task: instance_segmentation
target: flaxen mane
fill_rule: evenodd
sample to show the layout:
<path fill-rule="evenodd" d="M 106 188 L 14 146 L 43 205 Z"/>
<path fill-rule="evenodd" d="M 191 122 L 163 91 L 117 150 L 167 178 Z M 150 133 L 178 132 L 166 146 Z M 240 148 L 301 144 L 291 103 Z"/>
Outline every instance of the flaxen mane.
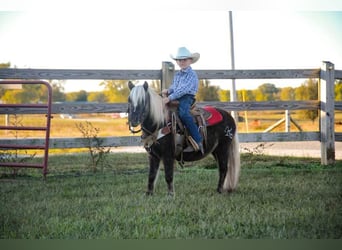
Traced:
<path fill-rule="evenodd" d="M 131 90 L 130 96 L 131 104 L 135 110 L 137 106 L 142 105 L 149 105 L 150 112 L 150 116 L 154 124 L 159 124 L 164 122 L 167 117 L 167 112 L 161 98 L 152 88 L 147 88 L 147 93 L 142 85 L 138 85 Z M 149 97 L 151 99 L 148 99 L 148 95 Z"/>

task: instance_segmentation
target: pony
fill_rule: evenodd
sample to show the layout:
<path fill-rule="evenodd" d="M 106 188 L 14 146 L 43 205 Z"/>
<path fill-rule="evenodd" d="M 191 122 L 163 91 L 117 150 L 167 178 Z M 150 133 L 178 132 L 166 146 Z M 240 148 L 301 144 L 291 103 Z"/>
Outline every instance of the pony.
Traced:
<path fill-rule="evenodd" d="M 163 103 L 162 98 L 156 91 L 149 87 L 147 81 L 142 85 L 135 85 L 131 82 L 127 82 L 130 92 L 128 99 L 128 121 L 129 129 L 133 134 L 142 131 L 142 137 L 144 145 L 149 157 L 149 165 L 148 182 L 146 195 L 152 195 L 157 177 L 161 160 L 164 166 L 165 178 L 167 185 L 169 195 L 174 195 L 174 187 L 173 183 L 174 173 L 174 163 L 176 159 L 175 140 L 174 131 L 168 129 L 170 123 L 169 112 L 167 108 Z M 213 124 L 206 127 L 207 139 L 204 144 L 204 152 L 187 152 L 182 153 L 182 159 L 186 162 L 197 161 L 211 154 L 213 155 L 217 163 L 219 172 L 219 178 L 216 192 L 221 193 L 225 192 L 229 193 L 235 190 L 238 183 L 240 171 L 240 161 L 239 144 L 236 125 L 232 116 L 226 111 L 222 109 L 211 107 L 211 112 L 216 112 L 219 118 Z"/>

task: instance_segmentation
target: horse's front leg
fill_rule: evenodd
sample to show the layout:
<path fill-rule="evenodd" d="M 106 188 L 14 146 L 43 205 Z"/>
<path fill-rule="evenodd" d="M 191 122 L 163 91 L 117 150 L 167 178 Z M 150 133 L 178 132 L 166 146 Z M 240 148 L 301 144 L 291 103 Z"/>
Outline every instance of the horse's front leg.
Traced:
<path fill-rule="evenodd" d="M 154 187 L 156 180 L 158 172 L 160 161 L 161 160 L 157 157 L 151 154 L 149 154 L 149 168 L 148 185 L 146 195 L 152 195 L 154 191 Z"/>
<path fill-rule="evenodd" d="M 167 184 L 168 190 L 168 194 L 171 196 L 175 195 L 174 194 L 173 178 L 174 172 L 174 159 L 171 155 L 170 157 L 164 157 L 163 160 L 165 175 L 165 179 Z"/>

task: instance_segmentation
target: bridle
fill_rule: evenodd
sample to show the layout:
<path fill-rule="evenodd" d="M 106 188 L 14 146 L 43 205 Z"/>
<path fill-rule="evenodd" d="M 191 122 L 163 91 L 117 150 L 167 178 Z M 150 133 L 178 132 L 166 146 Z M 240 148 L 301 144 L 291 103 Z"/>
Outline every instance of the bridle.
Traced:
<path fill-rule="evenodd" d="M 134 134 L 138 133 L 142 131 L 149 132 L 149 131 L 142 126 L 143 123 L 147 116 L 146 107 L 146 106 L 148 107 L 149 103 L 149 101 L 148 101 L 147 105 L 146 104 L 143 104 L 145 107 L 143 110 L 141 117 L 140 121 L 139 119 L 140 129 L 136 130 L 134 128 L 131 124 L 130 117 L 130 115 L 128 117 L 128 123 L 130 132 Z M 130 101 L 129 104 L 128 108 L 127 113 L 130 114 L 130 105 L 131 107 Z M 146 100 L 148 100 L 149 100 L 147 92 L 146 95 Z"/>
<path fill-rule="evenodd" d="M 129 128 L 130 132 L 134 134 L 138 133 L 142 131 L 142 128 L 138 129 L 139 130 L 134 130 L 134 127 L 129 124 Z"/>

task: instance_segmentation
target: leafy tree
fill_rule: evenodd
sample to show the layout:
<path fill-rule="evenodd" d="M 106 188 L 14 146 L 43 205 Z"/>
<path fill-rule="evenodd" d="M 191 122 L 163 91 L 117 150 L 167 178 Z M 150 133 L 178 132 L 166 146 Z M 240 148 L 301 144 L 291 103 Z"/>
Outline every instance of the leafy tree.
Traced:
<path fill-rule="evenodd" d="M 9 62 L 5 63 L 0 63 L 0 68 L 10 68 L 11 64 L 12 63 Z"/>
<path fill-rule="evenodd" d="M 273 84 L 269 83 L 265 83 L 261 85 L 254 91 L 256 101 L 271 101 L 275 100 L 276 96 L 279 91 L 279 89 Z"/>
<path fill-rule="evenodd" d="M 22 86 L 22 89 L 11 89 L 5 90 L 5 91 L 1 99 L 7 103 L 17 104 L 22 103 L 36 103 L 40 102 L 39 94 L 40 92 L 40 88 L 43 86 L 36 84 L 26 84 Z"/>
<path fill-rule="evenodd" d="M 104 92 L 92 92 L 88 94 L 87 101 L 90 102 L 96 102 L 103 103 L 107 102 L 107 98 Z"/>
<path fill-rule="evenodd" d="M 129 81 L 125 80 L 106 80 L 102 82 L 101 81 L 100 86 L 105 86 L 105 95 L 108 102 L 127 102 L 127 99 L 129 95 L 129 89 L 127 83 Z"/>
<path fill-rule="evenodd" d="M 246 90 L 246 91 L 245 95 L 246 93 L 245 100 L 246 101 L 255 101 L 256 99 L 254 95 L 253 96 L 253 91 L 251 90 Z"/>
<path fill-rule="evenodd" d="M 299 88 L 298 86 L 295 90 L 295 99 L 298 100 L 317 100 L 318 98 L 318 81 L 313 79 L 307 79 Z"/>
<path fill-rule="evenodd" d="M 246 90 L 245 89 L 237 91 L 237 99 L 240 101 L 254 101 L 256 100 L 254 94 L 252 90 Z"/>
<path fill-rule="evenodd" d="M 53 102 L 64 102 L 66 100 L 66 96 L 64 92 L 64 86 L 63 88 L 64 81 L 51 81 L 50 83 L 52 87 L 52 98 Z"/>
<path fill-rule="evenodd" d="M 280 100 L 285 101 L 295 100 L 295 89 L 291 87 L 284 87 L 286 88 L 281 88 L 280 91 Z"/>
<path fill-rule="evenodd" d="M 20 99 L 22 95 L 21 92 L 23 91 L 16 89 L 14 90 L 5 90 L 4 94 L 3 94 L 1 99 L 6 103 L 16 104 L 21 103 Z"/>
<path fill-rule="evenodd" d="M 48 96 L 46 87 L 40 84 L 23 84 L 22 89 L 10 90 L 6 90 L 0 87 L 0 96 L 2 100 L 8 103 L 18 104 L 19 103 L 31 103 L 46 102 Z M 62 85 L 63 85 L 63 81 L 56 81 L 48 80 L 49 83 L 52 87 L 52 101 L 65 101 L 65 94 L 63 93 L 64 89 Z M 0 68 L 8 68 L 12 65 L 8 62 L 9 63 L 0 63 Z"/>
<path fill-rule="evenodd" d="M 230 101 L 230 90 L 226 90 L 220 89 L 218 91 L 219 101 L 222 102 L 226 102 Z"/>
<path fill-rule="evenodd" d="M 9 68 L 11 64 L 9 63 L 11 62 L 6 62 L 8 63 L 0 63 L 0 68 Z M 0 99 L 5 93 L 5 89 L 4 88 L 0 86 Z"/>
<path fill-rule="evenodd" d="M 86 102 L 87 100 L 88 94 L 85 90 L 81 90 L 77 92 L 71 92 L 66 94 L 66 101 L 75 102 Z"/>
<path fill-rule="evenodd" d="M 318 81 L 313 79 L 308 79 L 299 87 L 295 89 L 295 92 L 296 100 L 317 100 L 318 98 Z M 318 116 L 318 110 L 304 110 L 299 113 L 301 114 L 303 118 L 309 119 L 313 122 Z"/>
<path fill-rule="evenodd" d="M 219 97 L 218 94 L 219 87 L 215 86 L 210 86 L 210 81 L 201 79 L 199 83 L 199 87 L 198 92 L 196 96 L 197 101 L 219 101 Z"/>
<path fill-rule="evenodd" d="M 337 80 L 335 84 L 335 100 L 338 101 L 342 101 L 342 80 Z"/>
<path fill-rule="evenodd" d="M 65 101 L 66 97 L 65 96 L 63 84 L 64 84 L 64 81 L 56 80 L 50 80 L 48 81 L 52 88 L 52 101 L 55 102 L 61 102 Z M 37 88 L 38 93 L 37 91 L 39 101 L 46 102 L 48 97 L 46 87 L 42 85 L 39 85 L 39 88 Z"/>

